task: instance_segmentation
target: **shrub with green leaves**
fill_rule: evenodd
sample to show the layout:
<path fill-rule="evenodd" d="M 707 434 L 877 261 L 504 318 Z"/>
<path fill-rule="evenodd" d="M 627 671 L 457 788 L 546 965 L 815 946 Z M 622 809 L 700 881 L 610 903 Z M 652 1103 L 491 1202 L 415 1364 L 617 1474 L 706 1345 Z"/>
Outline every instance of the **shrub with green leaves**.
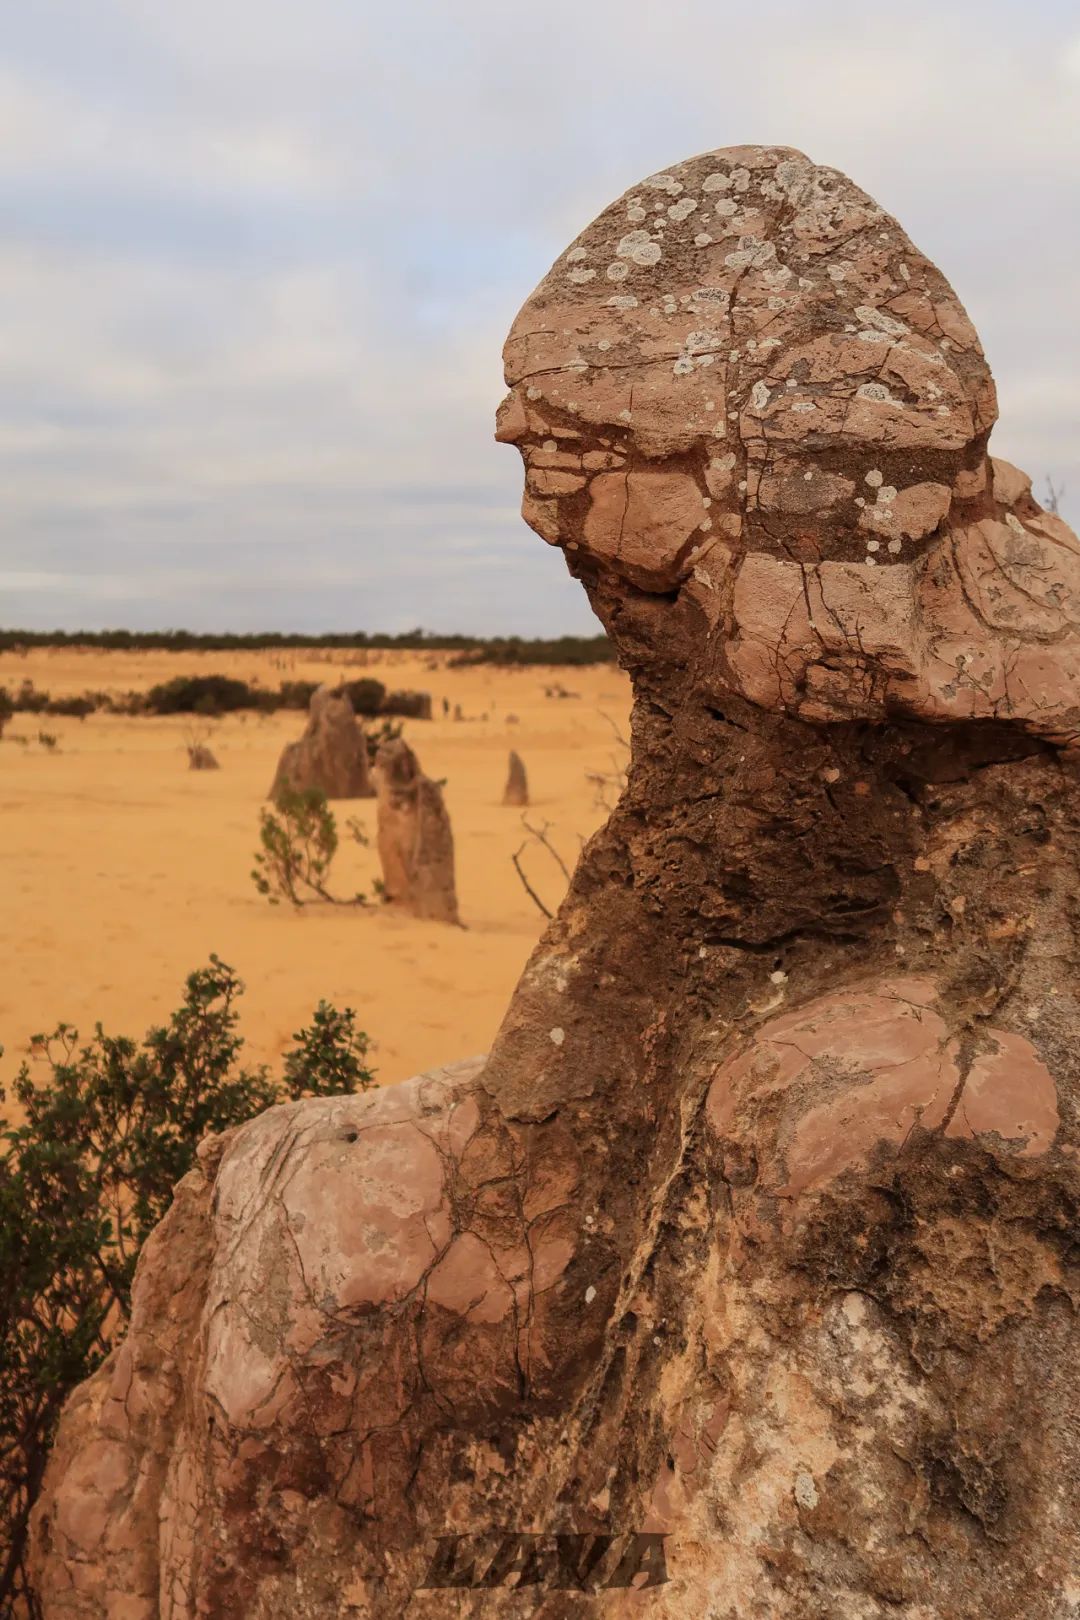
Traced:
<path fill-rule="evenodd" d="M 279 688 L 278 698 L 281 706 L 290 709 L 307 709 L 314 693 L 318 687 L 318 682 L 307 680 L 282 681 Z"/>
<path fill-rule="evenodd" d="M 36 688 L 33 681 L 27 678 L 23 680 L 14 700 L 14 706 L 17 711 L 35 714 L 39 714 L 46 711 L 49 701 L 49 694 Z"/>
<path fill-rule="evenodd" d="M 362 677 L 352 680 L 343 681 L 339 690 L 349 698 L 355 714 L 362 716 L 374 716 L 379 713 L 387 690 L 382 682 L 370 677 Z"/>
<path fill-rule="evenodd" d="M 190 1168 L 201 1137 L 230 1128 L 284 1098 L 357 1092 L 372 1085 L 367 1035 L 356 1027 L 356 1013 L 320 1002 L 309 1025 L 296 1033 L 279 1082 L 265 1065 L 243 1066 L 236 1003 L 244 988 L 232 969 L 212 955 L 209 966 L 189 975 L 182 1004 L 164 1026 L 152 1028 L 140 1042 L 106 1034 L 99 1024 L 87 1045 L 65 1024 L 31 1042 L 32 1061 L 22 1064 L 11 1090 L 23 1116 L 17 1124 L 0 1113 L 0 1614 L 40 1615 L 26 1570 L 28 1524 L 62 1406 L 71 1390 L 93 1371 L 125 1329 L 136 1260 L 143 1241 L 170 1205 L 173 1186 Z"/>
<path fill-rule="evenodd" d="M 175 677 L 151 687 L 145 695 L 145 708 L 154 714 L 197 713 L 207 715 L 216 715 L 244 708 L 257 707 L 264 695 L 260 689 L 238 679 L 220 674 Z"/>
<path fill-rule="evenodd" d="M 408 718 L 428 720 L 432 719 L 432 702 L 430 693 L 425 691 L 407 690 L 394 690 L 387 693 L 381 705 L 381 713 Z"/>
<path fill-rule="evenodd" d="M 285 899 L 298 908 L 313 897 L 334 904 L 366 905 L 366 897 L 359 892 L 349 899 L 336 896 L 327 889 L 328 874 L 339 845 L 338 827 L 325 795 L 319 789 L 280 791 L 274 809 L 264 808 L 260 815 L 260 847 L 255 856 L 251 877 L 257 889 L 274 905 Z M 363 842 L 362 835 L 352 834 Z"/>
<path fill-rule="evenodd" d="M 284 1054 L 284 1083 L 290 1096 L 351 1094 L 369 1089 L 374 1082 L 374 1074 L 367 1066 L 369 1039 L 366 1033 L 356 1029 L 354 1009 L 337 1010 L 324 1000 L 319 1002 L 310 1025 L 297 1032 L 293 1038 L 298 1044 Z"/>
<path fill-rule="evenodd" d="M 100 706 L 97 696 L 88 693 L 78 696 L 72 696 L 57 698 L 50 698 L 46 706 L 45 712 L 51 715 L 67 716 L 84 720 Z"/>

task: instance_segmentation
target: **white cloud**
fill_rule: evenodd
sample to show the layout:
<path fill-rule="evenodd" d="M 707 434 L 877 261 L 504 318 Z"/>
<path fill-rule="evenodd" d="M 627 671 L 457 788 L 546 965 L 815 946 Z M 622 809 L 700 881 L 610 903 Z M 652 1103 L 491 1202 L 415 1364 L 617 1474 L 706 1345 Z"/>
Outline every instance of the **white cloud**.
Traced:
<path fill-rule="evenodd" d="M 617 0 L 554 0 L 534 14 L 495 0 L 403 0 L 389 11 L 325 0 L 190 0 L 180 7 L 102 0 L 89 27 L 83 0 L 36 0 L 8 21 L 0 77 L 0 210 L 7 221 L 0 263 L 0 450 L 5 462 L 5 550 L 21 579 L 18 614 L 41 623 L 118 612 L 174 622 L 343 622 L 550 629 L 588 616 L 557 560 L 515 517 L 521 473 L 513 452 L 491 444 L 492 414 L 501 392 L 499 346 L 516 309 L 572 234 L 635 178 L 700 149 L 754 140 L 782 141 L 846 170 L 891 210 L 959 288 L 998 375 L 1003 419 L 997 445 L 1080 493 L 1074 376 L 1080 373 L 1078 156 L 1080 47 L 1053 1 L 909 6 L 901 19 L 835 0 L 814 7 L 768 0 L 754 11 L 692 0 L 674 10 Z"/>

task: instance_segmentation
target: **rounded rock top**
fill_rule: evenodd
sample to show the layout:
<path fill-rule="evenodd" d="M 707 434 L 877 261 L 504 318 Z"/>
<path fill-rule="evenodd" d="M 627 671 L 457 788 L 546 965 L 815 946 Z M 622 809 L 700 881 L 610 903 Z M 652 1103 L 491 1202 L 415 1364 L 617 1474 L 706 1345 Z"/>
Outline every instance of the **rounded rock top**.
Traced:
<path fill-rule="evenodd" d="M 532 419 L 626 434 L 642 454 L 664 456 L 704 443 L 722 449 L 738 441 L 779 444 L 826 438 L 833 447 L 875 444 L 922 451 L 959 451 L 990 428 L 997 414 L 994 388 L 975 330 L 950 285 L 889 215 L 845 176 L 790 148 L 749 146 L 709 152 L 647 177 L 601 213 L 558 259 L 517 316 L 503 353 L 511 393 L 498 436 L 517 440 Z"/>
<path fill-rule="evenodd" d="M 525 466 L 524 519 L 561 550 L 632 667 L 675 634 L 708 674 L 710 688 L 817 724 L 897 715 L 938 722 L 1009 721 L 1060 746 L 1080 747 L 1080 542 L 1057 515 L 1042 511 L 1024 474 L 987 454 L 997 410 L 993 381 L 975 331 L 950 284 L 886 211 L 844 175 L 788 148 L 752 146 L 709 152 L 647 177 L 604 210 L 562 254 L 519 312 L 503 350 L 510 393 L 500 408 L 496 437 L 519 447 Z M 673 613 L 645 618 L 621 610 L 644 595 L 667 600 Z"/>

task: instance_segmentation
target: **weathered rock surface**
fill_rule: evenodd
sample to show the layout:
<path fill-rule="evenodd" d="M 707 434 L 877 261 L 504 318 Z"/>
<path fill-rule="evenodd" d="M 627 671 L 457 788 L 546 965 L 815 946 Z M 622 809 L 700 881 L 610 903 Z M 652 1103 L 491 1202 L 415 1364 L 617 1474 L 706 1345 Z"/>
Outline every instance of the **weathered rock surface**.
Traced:
<path fill-rule="evenodd" d="M 1015 470 L 987 458 L 994 389 L 974 333 L 952 290 L 885 213 L 842 177 L 784 149 L 713 152 L 648 180 L 602 214 L 558 262 L 514 323 L 500 430 L 525 456 L 527 516 L 579 576 L 634 679 L 633 758 L 621 803 L 584 851 L 566 900 L 526 970 L 489 1057 L 369 1097 L 290 1104 L 209 1145 L 141 1260 L 129 1339 L 68 1406 L 35 1527 L 46 1620 L 200 1616 L 648 1615 L 713 1620 L 1062 1620 L 1080 1612 L 1079 1104 L 1080 1100 L 1078 727 L 1080 546 Z M 439 1537 L 497 1528 L 570 1535 L 666 1532 L 667 1583 L 636 1595 L 601 1561 L 602 1598 L 575 1594 L 539 1542 L 527 1592 L 496 1591 L 513 1559 L 476 1566 L 487 1589 L 421 1590 Z"/>
<path fill-rule="evenodd" d="M 307 725 L 301 737 L 283 749 L 269 796 L 275 803 L 283 791 L 320 791 L 330 800 L 374 797 L 365 736 L 347 694 L 334 692 L 325 684 L 312 694 Z"/>
<path fill-rule="evenodd" d="M 524 763 L 515 750 L 509 752 L 508 774 L 503 797 L 503 805 L 511 807 L 528 807 L 529 799 L 527 775 Z"/>
<path fill-rule="evenodd" d="M 397 737 L 379 746 L 374 770 L 377 792 L 377 841 L 386 898 L 420 918 L 457 924 L 459 920 L 455 881 L 453 834 L 440 785 L 425 775 L 412 749 Z"/>

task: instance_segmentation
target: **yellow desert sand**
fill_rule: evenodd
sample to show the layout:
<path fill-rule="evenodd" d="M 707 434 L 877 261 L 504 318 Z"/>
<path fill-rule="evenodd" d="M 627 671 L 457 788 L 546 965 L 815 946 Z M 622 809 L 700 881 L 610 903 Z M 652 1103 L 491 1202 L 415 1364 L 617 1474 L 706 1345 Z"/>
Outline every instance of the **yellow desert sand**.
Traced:
<path fill-rule="evenodd" d="M 220 771 L 189 771 L 184 743 L 191 717 L 14 715 L 0 743 L 0 794 L 5 828 L 0 869 L 6 960 L 0 983 L 0 1079 L 11 1080 L 32 1036 L 66 1020 L 88 1036 L 99 1019 L 110 1032 L 137 1036 L 179 1004 L 184 976 L 215 952 L 239 972 L 247 987 L 240 1009 L 248 1059 L 274 1062 L 321 998 L 354 1008 L 378 1047 L 372 1058 L 382 1084 L 487 1048 L 544 920 L 516 876 L 510 857 L 526 838 L 518 811 L 502 807 L 509 749 L 516 748 L 528 767 L 534 826 L 550 823 L 552 841 L 572 869 L 581 843 L 605 818 L 588 772 L 612 772 L 623 760 L 613 728 L 626 733 L 630 688 L 618 668 L 542 669 L 450 668 L 446 654 L 330 650 L 173 653 L 56 648 L 0 654 L 0 684 L 14 691 L 26 678 L 55 697 L 91 690 L 141 690 L 180 674 L 225 673 L 274 688 L 283 680 L 337 681 L 370 674 L 389 687 L 430 690 L 436 718 L 403 724 L 427 774 L 443 779 L 455 840 L 463 930 L 404 917 L 385 907 L 270 906 L 250 881 L 260 810 L 283 745 L 303 730 L 303 712 L 236 713 L 213 723 L 210 740 Z M 374 846 L 375 802 L 334 803 L 343 842 L 332 873 L 334 893 L 368 890 L 379 871 Z M 523 858 L 529 877 L 553 910 L 565 884 L 549 855 L 535 846 Z M 355 815 L 373 839 L 368 850 L 349 842 L 344 823 Z M 53 753 L 36 741 L 40 729 L 59 738 Z M 545 696 L 560 684 L 575 696 Z"/>

